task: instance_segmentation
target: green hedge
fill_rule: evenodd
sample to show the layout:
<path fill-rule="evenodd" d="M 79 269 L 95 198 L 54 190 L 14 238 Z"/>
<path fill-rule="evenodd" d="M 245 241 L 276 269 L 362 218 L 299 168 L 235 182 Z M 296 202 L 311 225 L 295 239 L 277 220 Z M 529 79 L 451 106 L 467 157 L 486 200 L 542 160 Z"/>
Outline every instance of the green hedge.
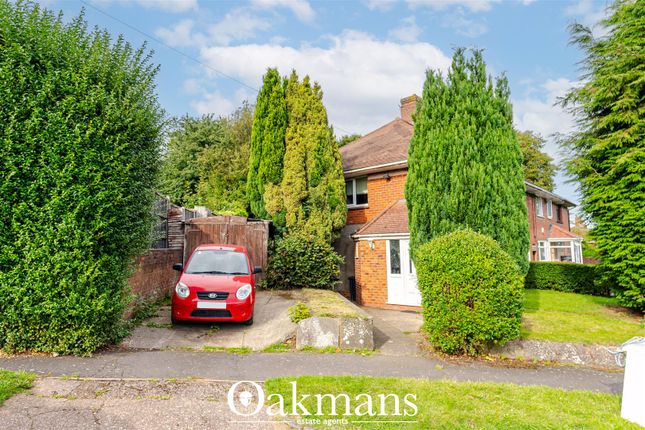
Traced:
<path fill-rule="evenodd" d="M 270 251 L 268 268 L 264 286 L 273 289 L 283 289 L 306 288 L 331 289 L 337 284 L 340 271 L 339 267 L 344 259 L 334 251 L 333 247 L 326 242 L 319 239 L 304 238 L 298 235 L 289 235 L 273 241 Z"/>
<path fill-rule="evenodd" d="M 514 259 L 507 253 L 490 237 L 468 230 L 463 230 L 441 236 L 418 248 L 415 260 L 424 313 L 424 328 L 432 345 L 441 351 L 452 354 L 459 353 L 478 354 L 491 344 L 502 344 L 519 337 L 523 304 L 523 277 Z"/>
<path fill-rule="evenodd" d="M 127 283 L 134 257 L 148 247 L 152 224 L 153 189 L 159 157 L 163 113 L 157 102 L 154 81 L 156 70 L 146 50 L 133 48 L 122 39 L 112 40 L 107 32 L 88 29 L 82 16 L 71 20 L 41 9 L 33 3 L 0 1 L 0 183 L 0 348 L 10 351 L 39 351 L 66 354 L 87 354 L 123 335 L 122 313 L 130 297 Z"/>
<path fill-rule="evenodd" d="M 610 288 L 600 281 L 599 270 L 598 266 L 569 263 L 549 262 L 531 262 L 528 273 L 525 279 L 525 288 L 530 289 L 546 289 L 565 292 L 569 292 L 601 296 L 610 296 Z"/>

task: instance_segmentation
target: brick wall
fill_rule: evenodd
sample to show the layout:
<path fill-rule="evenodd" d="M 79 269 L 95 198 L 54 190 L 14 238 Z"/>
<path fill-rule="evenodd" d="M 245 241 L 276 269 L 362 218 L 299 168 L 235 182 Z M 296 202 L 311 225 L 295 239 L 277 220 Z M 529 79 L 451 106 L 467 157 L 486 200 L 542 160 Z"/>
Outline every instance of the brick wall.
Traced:
<path fill-rule="evenodd" d="M 173 264 L 182 262 L 182 249 L 152 249 L 144 255 L 137 257 L 137 270 L 128 280 L 134 294 L 143 299 L 156 299 L 161 297 L 170 292 L 177 282 L 179 277 L 179 272 L 172 269 Z"/>
<path fill-rule="evenodd" d="M 528 212 L 528 216 L 530 237 L 531 261 L 538 261 L 539 259 L 537 248 L 538 241 L 547 240 L 549 235 L 550 226 L 555 225 L 567 231 L 570 231 L 569 216 L 568 208 L 561 206 L 561 223 L 557 223 L 557 211 L 559 205 L 553 203 L 553 215 L 550 220 L 547 216 L 546 199 L 542 200 L 543 208 L 543 217 L 537 216 L 535 197 L 531 194 L 526 194 L 526 203 Z"/>
<path fill-rule="evenodd" d="M 401 170 L 402 171 L 388 172 L 389 178 L 384 178 L 384 173 L 372 175 L 368 177 L 368 207 L 364 208 L 350 209 L 348 211 L 347 224 L 363 224 L 371 220 L 396 201 L 404 198 L 404 190 L 407 171 Z"/>
<path fill-rule="evenodd" d="M 369 241 L 358 241 L 358 253 L 355 263 L 357 291 L 357 300 L 361 305 L 375 306 L 387 304 L 387 279 L 386 256 L 386 241 L 382 240 L 373 241 L 374 249 L 371 249 Z"/>

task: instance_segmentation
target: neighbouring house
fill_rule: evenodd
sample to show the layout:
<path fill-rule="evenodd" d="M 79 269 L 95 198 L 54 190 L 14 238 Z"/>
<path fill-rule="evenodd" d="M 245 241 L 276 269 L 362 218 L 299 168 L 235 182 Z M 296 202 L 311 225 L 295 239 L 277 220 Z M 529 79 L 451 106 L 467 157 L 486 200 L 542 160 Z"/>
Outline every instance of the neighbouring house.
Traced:
<path fill-rule="evenodd" d="M 393 307 L 420 306 L 421 298 L 417 286 L 415 270 L 409 254 L 408 212 L 404 196 L 409 141 L 413 134 L 412 115 L 415 110 L 418 97 L 414 95 L 401 100 L 401 117 L 340 148 L 346 182 L 347 223 L 335 248 L 346 257 L 341 272 L 343 283 L 341 292 L 351 296 L 350 278 L 355 282 L 355 299 L 361 304 L 370 306 Z M 530 248 L 528 257 L 530 261 L 561 261 L 582 263 L 581 237 L 570 232 L 570 209 L 575 205 L 568 200 L 526 181 L 526 198 L 530 230 Z"/>

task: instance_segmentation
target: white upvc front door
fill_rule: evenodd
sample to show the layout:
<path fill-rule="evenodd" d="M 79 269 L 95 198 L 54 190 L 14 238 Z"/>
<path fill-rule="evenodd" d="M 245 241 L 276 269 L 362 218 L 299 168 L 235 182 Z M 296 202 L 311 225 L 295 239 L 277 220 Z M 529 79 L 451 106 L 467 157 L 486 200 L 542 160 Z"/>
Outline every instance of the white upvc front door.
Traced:
<path fill-rule="evenodd" d="M 415 269 L 409 254 L 409 240 L 405 239 L 391 239 L 387 241 L 387 274 L 388 304 L 415 306 L 421 306 L 421 296 L 418 289 Z"/>

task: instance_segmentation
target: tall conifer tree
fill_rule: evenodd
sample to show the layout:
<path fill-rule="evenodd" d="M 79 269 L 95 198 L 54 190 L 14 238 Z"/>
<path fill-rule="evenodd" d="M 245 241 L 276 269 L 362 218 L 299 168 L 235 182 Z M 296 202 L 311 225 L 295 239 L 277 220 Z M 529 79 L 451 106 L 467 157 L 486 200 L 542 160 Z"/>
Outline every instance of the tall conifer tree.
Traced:
<path fill-rule="evenodd" d="M 265 196 L 266 207 L 270 214 L 285 212 L 286 226 L 289 232 L 312 238 L 318 238 L 330 242 L 334 239 L 334 233 L 342 228 L 346 219 L 346 208 L 344 198 L 344 180 L 340 155 L 338 145 L 328 124 L 327 113 L 322 101 L 322 90 L 317 83 L 311 84 L 308 76 L 300 82 L 294 70 L 289 78 L 286 89 L 286 98 L 288 115 L 283 178 L 280 186 L 267 185 Z"/>
<path fill-rule="evenodd" d="M 285 81 L 279 74 L 276 68 L 268 70 L 263 79 L 263 85 L 258 95 L 256 106 L 251 138 L 251 144 L 247 182 L 247 195 L 252 213 L 257 217 L 268 219 L 269 215 L 265 206 L 265 192 L 267 187 L 280 184 L 283 177 L 283 160 L 285 149 L 285 134 L 287 122 L 287 116 L 285 92 Z M 273 222 L 279 227 L 285 227 L 284 213 L 276 210 L 272 215 Z"/>
<path fill-rule="evenodd" d="M 624 305 L 643 310 L 645 306 L 645 54 L 645 1 L 618 0 L 612 5 L 609 17 L 602 22 L 609 30 L 609 35 L 599 39 L 594 38 L 590 29 L 578 24 L 571 26 L 572 42 L 579 46 L 586 55 L 583 65 L 582 85 L 570 91 L 563 102 L 577 117 L 579 130 L 564 143 L 570 157 L 567 164 L 569 172 L 578 179 L 582 196 L 581 207 L 596 224 L 590 235 L 596 240 L 605 272 L 615 281 L 619 291 L 618 297 Z"/>
<path fill-rule="evenodd" d="M 529 237 L 521 152 L 512 124 L 512 111 L 507 80 L 502 76 L 494 82 L 486 73 L 486 67 L 480 51 L 474 51 L 468 58 L 463 48 L 455 51 L 451 67 L 445 80 L 439 71 L 428 70 L 421 102 L 415 115 L 414 133 L 409 148 L 409 171 L 406 187 L 412 249 L 442 234 L 467 227 L 492 237 L 514 258 L 523 272 L 527 272 Z"/>

